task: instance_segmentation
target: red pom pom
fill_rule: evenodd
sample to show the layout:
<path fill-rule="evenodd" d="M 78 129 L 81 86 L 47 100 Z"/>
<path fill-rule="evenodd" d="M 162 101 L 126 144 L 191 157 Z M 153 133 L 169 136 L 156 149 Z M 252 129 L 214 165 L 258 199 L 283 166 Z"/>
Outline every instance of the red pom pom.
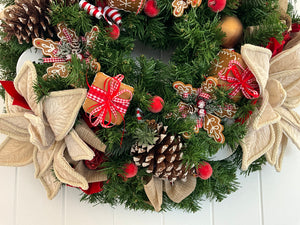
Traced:
<path fill-rule="evenodd" d="M 148 110 L 153 113 L 158 113 L 163 109 L 164 101 L 160 96 L 155 96 L 149 101 L 151 101 L 150 108 L 149 106 Z"/>
<path fill-rule="evenodd" d="M 145 3 L 144 10 L 145 14 L 150 17 L 154 17 L 158 15 L 159 11 L 158 7 L 157 9 L 157 4 L 155 0 L 149 0 Z"/>
<path fill-rule="evenodd" d="M 204 161 L 199 164 L 196 172 L 198 177 L 199 177 L 204 180 L 206 180 L 210 178 L 213 172 L 213 170 L 211 166 L 208 162 L 207 162 Z"/>
<path fill-rule="evenodd" d="M 82 191 L 88 195 L 89 195 L 103 191 L 103 182 L 95 182 L 93 183 L 89 183 L 89 188 L 86 190 L 84 190 L 80 188 Z"/>
<path fill-rule="evenodd" d="M 110 37 L 114 40 L 118 39 L 118 38 L 120 35 L 120 30 L 118 26 L 114 24 L 110 27 L 108 27 L 107 32 L 108 32 Z"/>
<path fill-rule="evenodd" d="M 138 169 L 138 167 L 133 163 L 128 163 L 130 164 L 125 164 L 124 167 L 124 173 L 125 171 L 124 176 L 127 178 L 131 178 L 135 176 L 136 176 Z"/>
<path fill-rule="evenodd" d="M 213 12 L 219 12 L 223 10 L 225 8 L 226 4 L 226 0 L 208 0 L 208 7 L 210 7 Z"/>

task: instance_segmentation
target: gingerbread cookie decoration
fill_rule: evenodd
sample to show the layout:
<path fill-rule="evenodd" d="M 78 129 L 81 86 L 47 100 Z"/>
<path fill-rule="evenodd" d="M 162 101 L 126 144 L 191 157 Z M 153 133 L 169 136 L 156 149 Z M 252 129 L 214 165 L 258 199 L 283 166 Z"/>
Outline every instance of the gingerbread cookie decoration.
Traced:
<path fill-rule="evenodd" d="M 188 8 L 188 4 L 185 1 L 181 0 L 174 0 L 172 3 L 172 7 L 174 8 L 173 11 L 173 15 L 176 17 L 181 17 L 183 14 L 185 9 Z"/>
<path fill-rule="evenodd" d="M 201 84 L 201 88 L 203 91 L 204 92 L 208 93 L 212 93 L 217 86 L 218 84 L 218 80 L 216 78 L 212 77 L 207 77 L 207 79 Z"/>
<path fill-rule="evenodd" d="M 215 111 L 214 112 L 218 117 L 223 118 L 233 118 L 237 111 L 237 109 L 235 105 L 230 104 L 228 105 L 223 106 L 225 107 L 221 107 L 221 106 Z"/>
<path fill-rule="evenodd" d="M 180 114 L 182 118 L 187 118 L 188 116 L 196 120 L 196 125 L 193 132 L 198 133 L 199 129 L 203 128 L 207 132 L 208 136 L 214 138 L 215 142 L 223 143 L 225 142 L 225 138 L 223 134 L 224 127 L 221 123 L 221 120 L 215 112 L 215 107 L 210 108 L 209 106 L 210 102 L 213 97 L 213 93 L 218 84 L 218 80 L 213 77 L 206 77 L 208 78 L 204 81 L 199 89 L 194 88 L 189 84 L 184 84 L 183 82 L 177 81 L 173 83 L 173 87 L 176 91 L 178 95 L 180 95 L 183 100 L 178 104 Z M 186 132 L 182 135 L 186 138 L 190 138 L 193 134 Z M 218 114 L 228 116 L 229 112 L 226 114 L 227 110 L 224 114 L 222 106 L 221 108 L 221 112 Z M 188 98 L 189 102 L 183 102 L 187 100 Z M 196 104 L 191 103 L 196 101 Z"/>
<path fill-rule="evenodd" d="M 174 0 L 172 3 L 173 11 L 173 15 L 176 17 L 181 17 L 183 14 L 185 9 L 187 9 L 190 4 L 193 8 L 201 6 L 202 0 Z"/>
<path fill-rule="evenodd" d="M 37 48 L 41 49 L 43 54 L 43 55 L 47 56 L 54 57 L 58 50 L 57 46 L 58 44 L 58 42 L 55 42 L 50 39 L 42 40 L 44 39 L 39 38 L 35 38 L 33 41 L 33 45 Z"/>
<path fill-rule="evenodd" d="M 203 0 L 187 0 L 187 4 L 190 4 L 193 8 L 198 7 L 201 5 L 202 1 Z"/>
<path fill-rule="evenodd" d="M 220 143 L 224 143 L 225 142 L 225 138 L 222 132 L 224 129 L 223 125 L 221 125 L 221 119 L 218 117 L 211 114 L 207 114 L 205 117 L 204 122 L 203 129 L 207 131 L 208 136 L 214 138 L 215 141 Z"/>
<path fill-rule="evenodd" d="M 68 75 L 69 74 L 64 62 L 60 63 L 53 63 L 53 65 L 52 66 L 47 68 L 47 74 L 44 75 L 43 78 L 50 77 L 48 76 L 49 74 L 54 75 L 56 74 L 63 78 L 66 78 Z"/>
<path fill-rule="evenodd" d="M 64 78 L 68 76 L 69 72 L 66 66 L 67 62 L 72 59 L 72 55 L 76 55 L 78 59 L 84 60 L 91 69 L 95 72 L 99 72 L 101 67 L 97 60 L 91 56 L 86 47 L 91 47 L 92 41 L 96 40 L 99 30 L 100 29 L 96 26 L 93 27 L 90 32 L 87 32 L 84 37 L 78 37 L 74 30 L 67 28 L 66 24 L 61 23 L 57 25 L 58 31 L 57 35 L 60 39 L 59 43 L 49 39 L 44 40 L 40 38 L 35 38 L 33 41 L 33 45 L 37 48 L 41 49 L 44 56 L 50 56 L 44 58 L 44 63 L 53 63 L 52 66 L 47 68 L 47 73 L 42 77 L 45 79 L 58 75 Z"/>
<path fill-rule="evenodd" d="M 177 94 L 182 96 L 187 95 L 197 95 L 197 89 L 192 87 L 192 85 L 188 84 L 187 85 L 180 81 L 177 81 L 173 83 L 173 87 L 176 91 Z"/>

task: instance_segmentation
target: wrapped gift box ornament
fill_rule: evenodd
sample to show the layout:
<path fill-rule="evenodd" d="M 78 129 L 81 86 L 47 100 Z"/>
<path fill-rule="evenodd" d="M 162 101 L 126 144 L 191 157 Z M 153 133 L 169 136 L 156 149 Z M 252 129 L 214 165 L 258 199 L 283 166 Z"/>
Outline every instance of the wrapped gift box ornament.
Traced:
<path fill-rule="evenodd" d="M 239 53 L 236 52 L 229 49 L 222 49 L 218 54 L 219 60 L 215 60 L 212 64 L 209 75 L 218 78 L 218 84 L 232 90 L 229 95 L 231 99 L 232 98 L 234 102 L 238 102 L 243 97 L 247 97 L 245 98 L 250 99 L 259 98 L 259 88 L 255 78 L 253 74 L 249 69 Z"/>
<path fill-rule="evenodd" d="M 96 126 L 100 125 L 105 128 L 109 128 L 115 125 L 121 124 L 128 108 L 133 95 L 134 88 L 128 85 L 122 83 L 124 76 L 120 74 L 114 77 L 108 76 L 100 71 L 99 73 L 97 73 L 91 86 L 89 86 L 89 90 L 85 101 L 83 105 L 84 111 L 89 114 L 90 121 L 93 126 Z"/>

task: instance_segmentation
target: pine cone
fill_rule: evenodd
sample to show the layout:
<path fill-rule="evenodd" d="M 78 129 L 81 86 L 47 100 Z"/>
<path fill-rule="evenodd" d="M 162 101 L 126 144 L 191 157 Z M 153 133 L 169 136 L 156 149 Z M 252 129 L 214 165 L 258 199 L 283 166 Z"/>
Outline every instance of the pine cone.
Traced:
<path fill-rule="evenodd" d="M 4 32 L 8 33 L 5 39 L 8 42 L 14 34 L 16 37 L 21 45 L 25 40 L 28 44 L 32 39 L 39 37 L 44 39 L 46 35 L 52 37 L 53 35 L 54 28 L 50 26 L 50 20 L 48 14 L 50 11 L 50 4 L 51 0 L 15 0 L 15 5 L 12 5 L 5 8 L 1 14 L 1 18 L 3 21 L 2 25 Z"/>
<path fill-rule="evenodd" d="M 157 123 L 154 121 L 150 121 L 148 124 L 151 129 L 155 130 L 157 134 L 155 137 L 153 145 L 141 145 L 137 143 L 131 147 L 131 152 L 133 155 L 133 160 L 137 166 L 147 167 L 146 173 L 151 173 L 155 176 L 163 179 L 167 179 L 171 182 L 178 180 L 186 181 L 188 173 L 188 171 L 182 163 L 182 159 L 183 153 L 181 152 L 182 144 L 181 140 L 181 136 L 177 135 L 172 135 L 169 133 L 167 133 L 167 126 L 165 126 L 161 123 Z"/>

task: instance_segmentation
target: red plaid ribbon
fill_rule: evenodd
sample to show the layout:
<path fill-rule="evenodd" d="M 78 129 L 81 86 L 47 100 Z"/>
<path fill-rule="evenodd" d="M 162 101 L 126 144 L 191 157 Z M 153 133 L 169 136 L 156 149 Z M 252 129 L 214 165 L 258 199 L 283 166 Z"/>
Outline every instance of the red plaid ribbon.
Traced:
<path fill-rule="evenodd" d="M 198 88 L 197 91 L 198 97 L 201 97 L 206 99 L 210 99 L 211 96 L 209 96 L 211 95 L 205 92 L 203 92 L 201 88 Z"/>
<path fill-rule="evenodd" d="M 45 63 L 49 63 L 62 62 L 66 62 L 66 60 L 59 57 L 52 57 L 50 58 L 43 58 L 43 62 Z"/>
<path fill-rule="evenodd" d="M 66 38 L 70 45 L 71 43 L 72 45 L 72 38 L 67 29 L 65 28 L 63 28 L 63 32 Z"/>
<path fill-rule="evenodd" d="M 229 94 L 232 98 L 234 96 L 241 90 L 244 95 L 247 99 L 258 98 L 259 94 L 257 90 L 258 88 L 258 84 L 254 76 L 247 66 L 245 70 L 239 62 L 235 60 L 231 60 L 228 65 L 227 71 L 226 71 L 225 75 L 221 75 L 224 73 L 224 69 L 220 71 L 219 72 L 218 74 L 221 80 L 223 80 L 229 82 L 228 86 L 233 89 L 231 93 Z M 233 77 L 228 76 L 228 75 L 231 71 L 233 75 Z"/>
<path fill-rule="evenodd" d="M 196 127 L 198 128 L 202 128 L 203 126 L 203 117 L 201 117 L 197 119 L 197 122 Z"/>
<path fill-rule="evenodd" d="M 51 52 L 55 55 L 56 55 L 58 51 L 59 50 L 55 49 Z"/>
<path fill-rule="evenodd" d="M 186 105 L 181 105 L 179 108 L 179 112 L 181 112 L 181 116 L 182 118 L 186 118 L 187 116 L 187 114 L 186 113 L 182 113 L 188 108 Z"/>
<path fill-rule="evenodd" d="M 184 92 L 186 93 L 183 93 L 182 97 L 186 99 L 187 98 L 189 97 L 189 93 L 188 92 Z"/>
<path fill-rule="evenodd" d="M 125 114 L 132 98 L 132 92 L 126 89 L 119 91 L 124 76 L 120 74 L 115 77 L 111 78 L 107 78 L 104 83 L 104 89 L 99 88 L 93 85 L 91 86 L 87 95 L 87 98 L 95 101 L 98 103 L 88 108 L 92 110 L 89 116 L 89 119 L 92 125 L 95 126 L 101 125 L 102 127 L 107 128 L 114 126 L 113 123 L 111 126 L 112 118 L 113 116 L 116 120 L 118 116 L 116 112 L 119 112 L 124 122 L 123 114 Z M 126 92 L 130 93 L 130 99 L 123 99 L 118 96 Z M 106 123 L 105 118 L 108 113 L 109 119 Z M 96 117 L 96 121 L 92 122 L 93 117 Z M 107 92 L 105 90 L 107 86 Z"/>

